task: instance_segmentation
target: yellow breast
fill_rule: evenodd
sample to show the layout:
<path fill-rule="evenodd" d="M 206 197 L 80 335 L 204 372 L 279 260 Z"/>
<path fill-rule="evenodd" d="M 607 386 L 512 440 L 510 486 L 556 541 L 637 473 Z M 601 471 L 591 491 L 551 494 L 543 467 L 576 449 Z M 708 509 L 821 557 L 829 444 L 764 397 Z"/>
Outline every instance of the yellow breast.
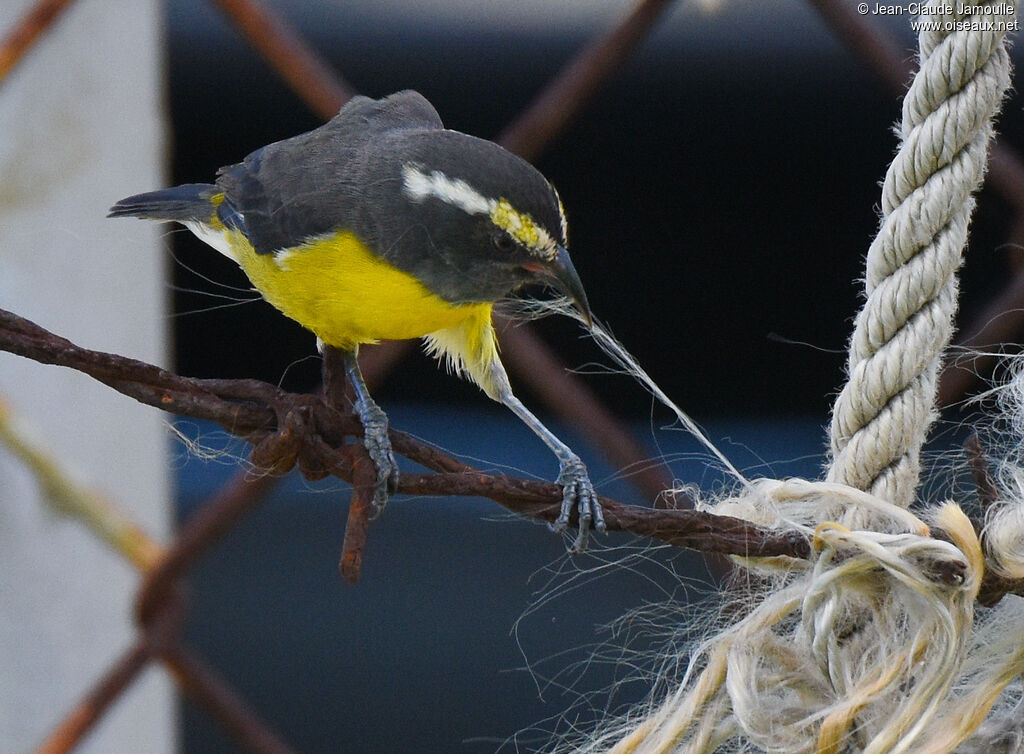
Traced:
<path fill-rule="evenodd" d="M 273 254 L 258 254 L 239 231 L 228 231 L 231 254 L 267 301 L 314 333 L 326 344 L 349 350 L 362 343 L 413 338 L 478 323 L 473 329 L 490 326 L 492 305 L 488 303 L 451 304 L 430 291 L 416 279 L 375 256 L 351 233 L 342 233 Z"/>

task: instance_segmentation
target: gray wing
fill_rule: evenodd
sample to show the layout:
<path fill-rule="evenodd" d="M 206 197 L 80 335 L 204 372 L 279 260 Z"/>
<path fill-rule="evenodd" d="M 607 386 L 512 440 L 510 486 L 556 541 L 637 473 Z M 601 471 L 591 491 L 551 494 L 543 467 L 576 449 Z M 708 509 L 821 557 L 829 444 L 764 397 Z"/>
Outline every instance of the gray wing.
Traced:
<path fill-rule="evenodd" d="M 350 100 L 333 119 L 315 130 L 264 147 L 247 156 L 242 163 L 220 169 L 217 185 L 226 197 L 218 209 L 219 218 L 227 226 L 241 230 L 260 255 L 299 245 L 309 238 L 328 233 L 343 226 L 357 231 L 371 213 L 360 204 L 360 186 L 368 169 L 384 170 L 387 166 L 371 164 L 370 147 L 385 134 L 396 131 L 443 130 L 441 119 L 431 104 L 418 92 L 407 90 L 379 100 L 358 96 Z"/>

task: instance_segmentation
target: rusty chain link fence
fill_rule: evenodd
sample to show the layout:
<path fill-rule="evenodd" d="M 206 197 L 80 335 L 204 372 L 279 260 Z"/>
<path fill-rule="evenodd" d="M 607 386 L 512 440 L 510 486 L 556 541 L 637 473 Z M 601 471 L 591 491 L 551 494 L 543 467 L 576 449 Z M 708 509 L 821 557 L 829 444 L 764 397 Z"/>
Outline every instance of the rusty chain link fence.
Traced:
<path fill-rule="evenodd" d="M 147 666 L 159 662 L 167 668 L 183 693 L 201 705 L 243 749 L 254 752 L 283 754 L 292 750 L 205 660 L 182 641 L 186 607 L 181 588 L 183 577 L 277 484 L 277 477 L 240 475 L 205 503 L 184 524 L 169 547 L 152 547 L 138 561 L 143 574 L 136 599 L 137 640 L 96 682 L 91 691 L 67 712 L 37 752 L 44 754 L 72 751 Z M 646 39 L 673 3 L 669 0 L 642 0 L 616 25 L 584 46 L 503 130 L 497 140 L 512 151 L 532 160 L 573 120 L 582 116 L 590 99 Z M 630 478 L 647 500 L 655 500 L 672 482 L 661 467 L 642 463 L 649 452 L 580 379 L 569 373 L 552 350 L 527 327 L 504 328 L 502 345 L 511 369 L 543 399 L 547 408 L 592 439 L 616 469 L 636 464 L 642 469 Z M 255 0 L 209 0 L 320 118 L 330 118 L 354 92 L 353 87 L 328 65 L 282 18 Z M 990 364 L 992 347 L 1019 339 L 1024 329 L 1024 269 L 1018 269 L 987 308 L 961 330 L 968 335 L 962 344 L 976 354 L 948 368 L 941 379 L 940 400 L 946 406 L 963 398 Z M 880 84 L 898 98 L 909 79 L 912 63 L 900 45 L 888 38 L 871 17 L 857 13 L 853 3 L 842 0 L 808 0 L 841 43 L 874 72 Z M 8 30 L 0 45 L 0 97 L 3 78 L 71 4 L 73 0 L 41 0 Z M 351 582 L 358 578 L 368 516 L 367 492 L 374 476 L 367 462 L 353 450 L 348 473 L 355 487 L 341 559 L 341 574 Z M 1010 146 L 1000 143 L 993 149 L 988 185 L 1001 195 L 1014 214 L 1012 244 L 1024 245 L 1024 161 Z M 394 342 L 368 352 L 363 370 L 371 384 L 400 362 L 410 344 Z M 622 528 L 684 544 L 692 543 L 684 536 L 664 535 L 662 524 L 627 521 L 625 512 L 611 512 Z M 43 347 L 51 335 L 27 323 L 7 320 L 4 325 Z M 799 552 L 801 543 L 773 541 L 764 541 L 764 552 Z M 431 467 L 450 474 L 465 470 L 456 463 L 434 456 Z M 734 534 L 744 546 L 763 534 L 749 528 Z M 103 381 L 103 363 L 95 362 L 90 373 Z M 176 383 L 166 382 L 159 389 L 173 397 Z M 522 490 L 491 490 L 485 494 L 519 494 Z M 543 494 L 531 503 L 539 510 L 544 508 Z M 717 550 L 729 553 L 731 544 L 723 544 Z M 425 494 L 433 490 L 423 481 Z"/>

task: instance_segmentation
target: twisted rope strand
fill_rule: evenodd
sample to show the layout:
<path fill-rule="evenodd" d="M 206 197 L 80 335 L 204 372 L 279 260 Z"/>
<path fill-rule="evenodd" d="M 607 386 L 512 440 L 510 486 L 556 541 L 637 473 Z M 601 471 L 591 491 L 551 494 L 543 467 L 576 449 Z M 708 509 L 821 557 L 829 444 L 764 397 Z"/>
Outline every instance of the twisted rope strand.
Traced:
<path fill-rule="evenodd" d="M 856 319 L 848 357 L 848 381 L 835 403 L 830 431 L 832 460 L 827 479 L 861 489 L 905 507 L 913 501 L 919 477 L 919 451 L 935 415 L 934 402 L 940 357 L 952 334 L 958 287 L 956 273 L 960 265 L 974 203 L 973 196 L 984 176 L 993 120 L 1010 81 L 1009 57 L 1004 46 L 1005 24 L 993 24 L 990 32 L 939 23 L 938 27 L 920 33 L 921 65 L 903 102 L 900 148 L 886 174 L 881 196 L 882 216 L 880 228 L 868 251 L 865 279 L 865 304 Z M 1008 21 L 1003 16 L 971 15 L 971 21 Z M 966 18 L 962 16 L 926 16 L 941 22 Z"/>
<path fill-rule="evenodd" d="M 884 177 L 879 231 L 868 252 L 864 282 L 865 300 L 849 344 L 848 381 L 835 404 L 830 432 L 832 459 L 826 482 L 754 480 L 736 495 L 706 505 L 769 525 L 775 521 L 814 530 L 811 570 L 762 559 L 742 563 L 767 581 L 752 583 L 746 608 L 690 654 L 691 663 L 674 693 L 641 720 L 628 721 L 589 742 L 586 751 L 631 752 L 646 754 L 706 754 L 724 743 L 732 749 L 830 754 L 849 749 L 870 753 L 923 751 L 948 754 L 977 729 L 1007 683 L 1000 650 L 977 651 L 1002 635 L 1014 647 L 1015 636 L 999 626 L 975 637 L 973 608 L 984 572 L 982 547 L 971 521 L 955 503 L 934 508 L 929 520 L 953 542 L 933 538 L 928 524 L 908 511 L 918 483 L 920 449 L 934 414 L 935 387 L 942 352 L 950 340 L 957 301 L 957 277 L 977 190 L 984 176 L 993 118 L 1009 84 L 1009 59 L 1003 42 L 1013 10 L 1002 4 L 955 16 L 922 13 L 922 20 L 939 24 L 920 33 L 921 67 L 903 103 L 899 151 Z M 981 679 L 977 667 L 996 669 Z"/>

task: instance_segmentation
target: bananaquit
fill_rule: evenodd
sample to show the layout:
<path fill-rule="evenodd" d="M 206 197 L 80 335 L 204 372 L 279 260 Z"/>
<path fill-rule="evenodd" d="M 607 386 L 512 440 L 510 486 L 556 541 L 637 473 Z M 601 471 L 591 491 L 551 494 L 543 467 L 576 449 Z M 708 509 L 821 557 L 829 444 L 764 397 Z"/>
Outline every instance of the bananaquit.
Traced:
<path fill-rule="evenodd" d="M 474 381 L 493 399 L 506 405 L 550 447 L 559 460 L 563 502 L 555 528 L 564 528 L 574 507 L 578 508 L 580 525 L 577 549 L 585 547 L 589 526 L 604 529 L 603 515 L 584 463 L 515 397 L 499 356 L 492 318 L 493 303 L 528 283 L 546 283 L 571 298 L 589 324 L 590 314 L 585 292 L 568 254 L 566 217 L 554 187 L 527 162 L 489 141 L 445 129 L 435 108 L 416 91 L 404 91 L 379 100 L 355 96 L 333 119 L 313 131 L 262 147 L 237 164 L 219 170 L 216 184 L 188 184 L 129 197 L 112 206 L 110 217 L 130 216 L 178 222 L 240 266 L 266 301 L 344 354 L 345 370 L 355 389 L 355 407 L 364 427 L 364 443 L 377 469 L 377 510 L 386 504 L 388 486 L 397 482 L 397 469 L 387 432 L 387 417 L 370 396 L 355 359 L 360 344 L 423 337 L 428 351 Z"/>

